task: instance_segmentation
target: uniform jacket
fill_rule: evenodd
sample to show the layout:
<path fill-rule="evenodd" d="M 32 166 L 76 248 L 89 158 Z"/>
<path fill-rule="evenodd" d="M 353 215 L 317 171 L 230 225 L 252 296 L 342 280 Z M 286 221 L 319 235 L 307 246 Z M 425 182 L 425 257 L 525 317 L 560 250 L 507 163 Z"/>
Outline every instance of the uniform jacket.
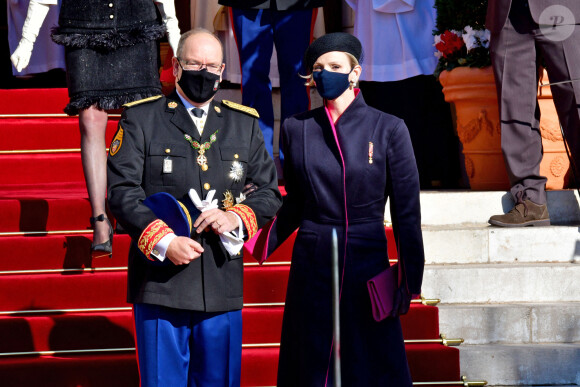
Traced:
<path fill-rule="evenodd" d="M 553 5 L 558 5 L 566 7 L 573 13 L 576 18 L 576 23 L 580 23 L 578 19 L 580 16 L 580 1 L 576 0 L 488 0 L 488 5 L 486 19 L 486 28 L 490 30 L 492 33 L 496 33 L 500 31 L 506 23 L 512 3 L 516 1 L 528 1 L 530 12 L 534 21 L 539 24 L 540 16 L 545 9 Z"/>
<path fill-rule="evenodd" d="M 201 138 L 180 98 L 174 93 L 167 98 L 163 97 L 128 108 L 124 111 L 108 158 L 108 198 L 111 211 L 133 240 L 129 256 L 128 285 L 128 301 L 132 303 L 150 303 L 181 309 L 212 312 L 233 310 L 242 308 L 243 269 L 242 256 L 230 256 L 213 232 L 202 233 L 200 242 L 205 250 L 201 257 L 188 265 L 175 266 L 167 259 L 161 264 L 149 261 L 138 251 L 138 246 L 148 246 L 149 251 L 140 250 L 147 255 L 158 240 L 148 240 L 154 225 L 161 223 L 149 208 L 141 203 L 146 197 L 157 192 L 168 192 L 181 201 L 186 201 L 188 191 L 193 187 L 203 199 L 209 190 L 217 189 L 215 197 L 222 200 L 227 189 L 237 198 L 245 185 L 253 182 L 258 188 L 243 203 L 232 208 L 244 221 L 246 235 L 251 236 L 276 213 L 281 203 L 281 197 L 277 187 L 277 176 L 274 164 L 266 150 L 256 117 L 220 103 L 212 102 Z M 217 139 L 205 153 L 209 169 L 204 172 L 196 162 L 198 153 L 183 136 L 187 134 L 201 143 L 209 142 L 213 133 Z M 243 166 L 243 174 L 236 180 L 230 174 L 234 162 Z M 165 159 L 171 159 L 171 173 L 162 172 Z"/>
<path fill-rule="evenodd" d="M 218 3 L 222 5 L 243 9 L 271 9 L 280 11 L 309 9 L 321 7 L 325 4 L 325 0 L 219 0 Z"/>
<path fill-rule="evenodd" d="M 422 236 L 420 226 L 419 183 L 418 174 L 408 131 L 402 120 L 369 107 L 359 93 L 336 123 L 336 138 L 324 107 L 300 114 L 286 120 L 283 127 L 287 197 L 269 232 L 268 251 L 272 251 L 300 226 L 294 246 L 284 314 L 278 380 L 278 386 L 323 386 L 329 367 L 329 355 L 332 343 L 332 309 L 331 272 L 332 230 L 337 230 L 341 284 L 341 351 L 343 384 L 351 386 L 411 386 L 399 318 L 389 318 L 380 322 L 373 321 L 366 282 L 389 266 L 384 225 L 384 208 L 389 198 L 400 258 L 405 260 L 407 272 L 406 285 L 411 293 L 420 294 L 424 261 Z"/>

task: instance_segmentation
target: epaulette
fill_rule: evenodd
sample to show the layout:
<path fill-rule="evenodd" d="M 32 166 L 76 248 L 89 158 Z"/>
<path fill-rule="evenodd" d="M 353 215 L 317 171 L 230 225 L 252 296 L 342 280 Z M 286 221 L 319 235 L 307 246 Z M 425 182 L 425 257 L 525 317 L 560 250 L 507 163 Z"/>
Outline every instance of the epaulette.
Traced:
<path fill-rule="evenodd" d="M 222 100 L 222 104 L 232 109 L 244 112 L 257 118 L 259 118 L 259 114 L 256 109 L 243 105 L 227 100 Z"/>
<path fill-rule="evenodd" d="M 124 104 L 123 107 L 127 107 L 125 108 L 132 107 L 138 105 L 156 100 L 162 97 L 164 95 L 157 95 L 153 96 L 135 101 Z"/>

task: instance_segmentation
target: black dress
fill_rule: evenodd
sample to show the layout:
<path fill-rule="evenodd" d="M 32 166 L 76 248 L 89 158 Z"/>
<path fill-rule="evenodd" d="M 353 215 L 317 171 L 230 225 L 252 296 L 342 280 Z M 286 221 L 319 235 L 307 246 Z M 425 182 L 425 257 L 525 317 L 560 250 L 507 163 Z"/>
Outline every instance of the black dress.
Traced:
<path fill-rule="evenodd" d="M 59 26 L 53 29 L 52 39 L 57 43 L 64 45 L 67 70 L 67 81 L 70 100 L 64 111 L 71 116 L 95 104 L 100 109 L 118 109 L 125 103 L 162 93 L 158 70 L 160 65 L 157 40 L 166 33 L 153 0 L 63 0 L 59 16 Z"/>

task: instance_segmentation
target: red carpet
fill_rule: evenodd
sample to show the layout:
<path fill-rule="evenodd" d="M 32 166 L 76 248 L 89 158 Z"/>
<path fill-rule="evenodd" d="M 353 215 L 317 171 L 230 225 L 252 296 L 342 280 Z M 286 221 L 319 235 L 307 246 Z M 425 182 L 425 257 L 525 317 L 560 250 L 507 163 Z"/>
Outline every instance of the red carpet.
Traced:
<path fill-rule="evenodd" d="M 88 203 L 79 153 L 73 150 L 79 147 L 78 119 L 74 117 L 53 118 L 0 118 L 0 215 L 0 249 L 3 253 L 0 263 L 0 378 L 2 386 L 138 386 L 138 374 L 134 349 L 132 313 L 125 300 L 126 282 L 126 259 L 130 243 L 129 236 L 120 234 L 115 236 L 113 257 L 91 258 L 88 252 L 91 241 L 89 226 L 90 207 Z M 243 257 L 246 264 L 244 283 L 243 337 L 242 384 L 246 386 L 274 386 L 276 378 L 278 347 L 291 252 L 294 240 L 294 235 L 260 268 L 249 255 Z M 413 304 L 409 313 L 401 319 L 405 340 L 422 340 L 422 343 L 406 343 L 408 359 L 414 382 L 459 381 L 459 350 L 426 340 L 439 339 L 438 307 Z M 37 89 L 33 90 L 0 90 L 0 114 L 47 113 L 61 113 L 68 99 L 64 89 Z M 387 229 L 390 258 L 397 258 L 391 229 Z M 29 153 L 12 151 L 68 149 L 65 153 Z M 108 124 L 107 137 L 109 142 L 116 129 L 116 117 Z"/>

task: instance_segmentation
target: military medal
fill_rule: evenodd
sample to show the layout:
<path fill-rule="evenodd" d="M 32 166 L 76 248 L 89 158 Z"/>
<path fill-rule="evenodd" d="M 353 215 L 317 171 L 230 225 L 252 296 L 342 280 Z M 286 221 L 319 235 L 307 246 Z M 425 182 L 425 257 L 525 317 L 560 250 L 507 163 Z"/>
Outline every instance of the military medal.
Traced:
<path fill-rule="evenodd" d="M 233 207 L 234 203 L 234 198 L 232 193 L 230 190 L 226 190 L 223 195 L 224 195 L 224 199 L 222 200 L 223 208 L 227 210 L 229 208 Z"/>
<path fill-rule="evenodd" d="M 191 136 L 185 134 L 184 137 L 191 145 L 193 149 L 197 150 L 198 154 L 196 159 L 197 163 L 203 171 L 207 171 L 208 167 L 207 161 L 207 157 L 205 155 L 206 150 L 210 149 L 212 144 L 217 140 L 217 134 L 219 130 L 216 130 L 210 137 L 210 141 L 204 142 L 206 143 L 201 144 L 197 141 L 193 140 Z"/>
<path fill-rule="evenodd" d="M 374 147 L 372 142 L 369 142 L 368 159 L 369 164 L 372 164 L 373 162 L 373 153 Z"/>
<path fill-rule="evenodd" d="M 243 165 L 238 161 L 234 161 L 230 169 L 229 177 L 235 181 L 235 182 L 239 182 L 243 176 L 244 172 Z"/>

